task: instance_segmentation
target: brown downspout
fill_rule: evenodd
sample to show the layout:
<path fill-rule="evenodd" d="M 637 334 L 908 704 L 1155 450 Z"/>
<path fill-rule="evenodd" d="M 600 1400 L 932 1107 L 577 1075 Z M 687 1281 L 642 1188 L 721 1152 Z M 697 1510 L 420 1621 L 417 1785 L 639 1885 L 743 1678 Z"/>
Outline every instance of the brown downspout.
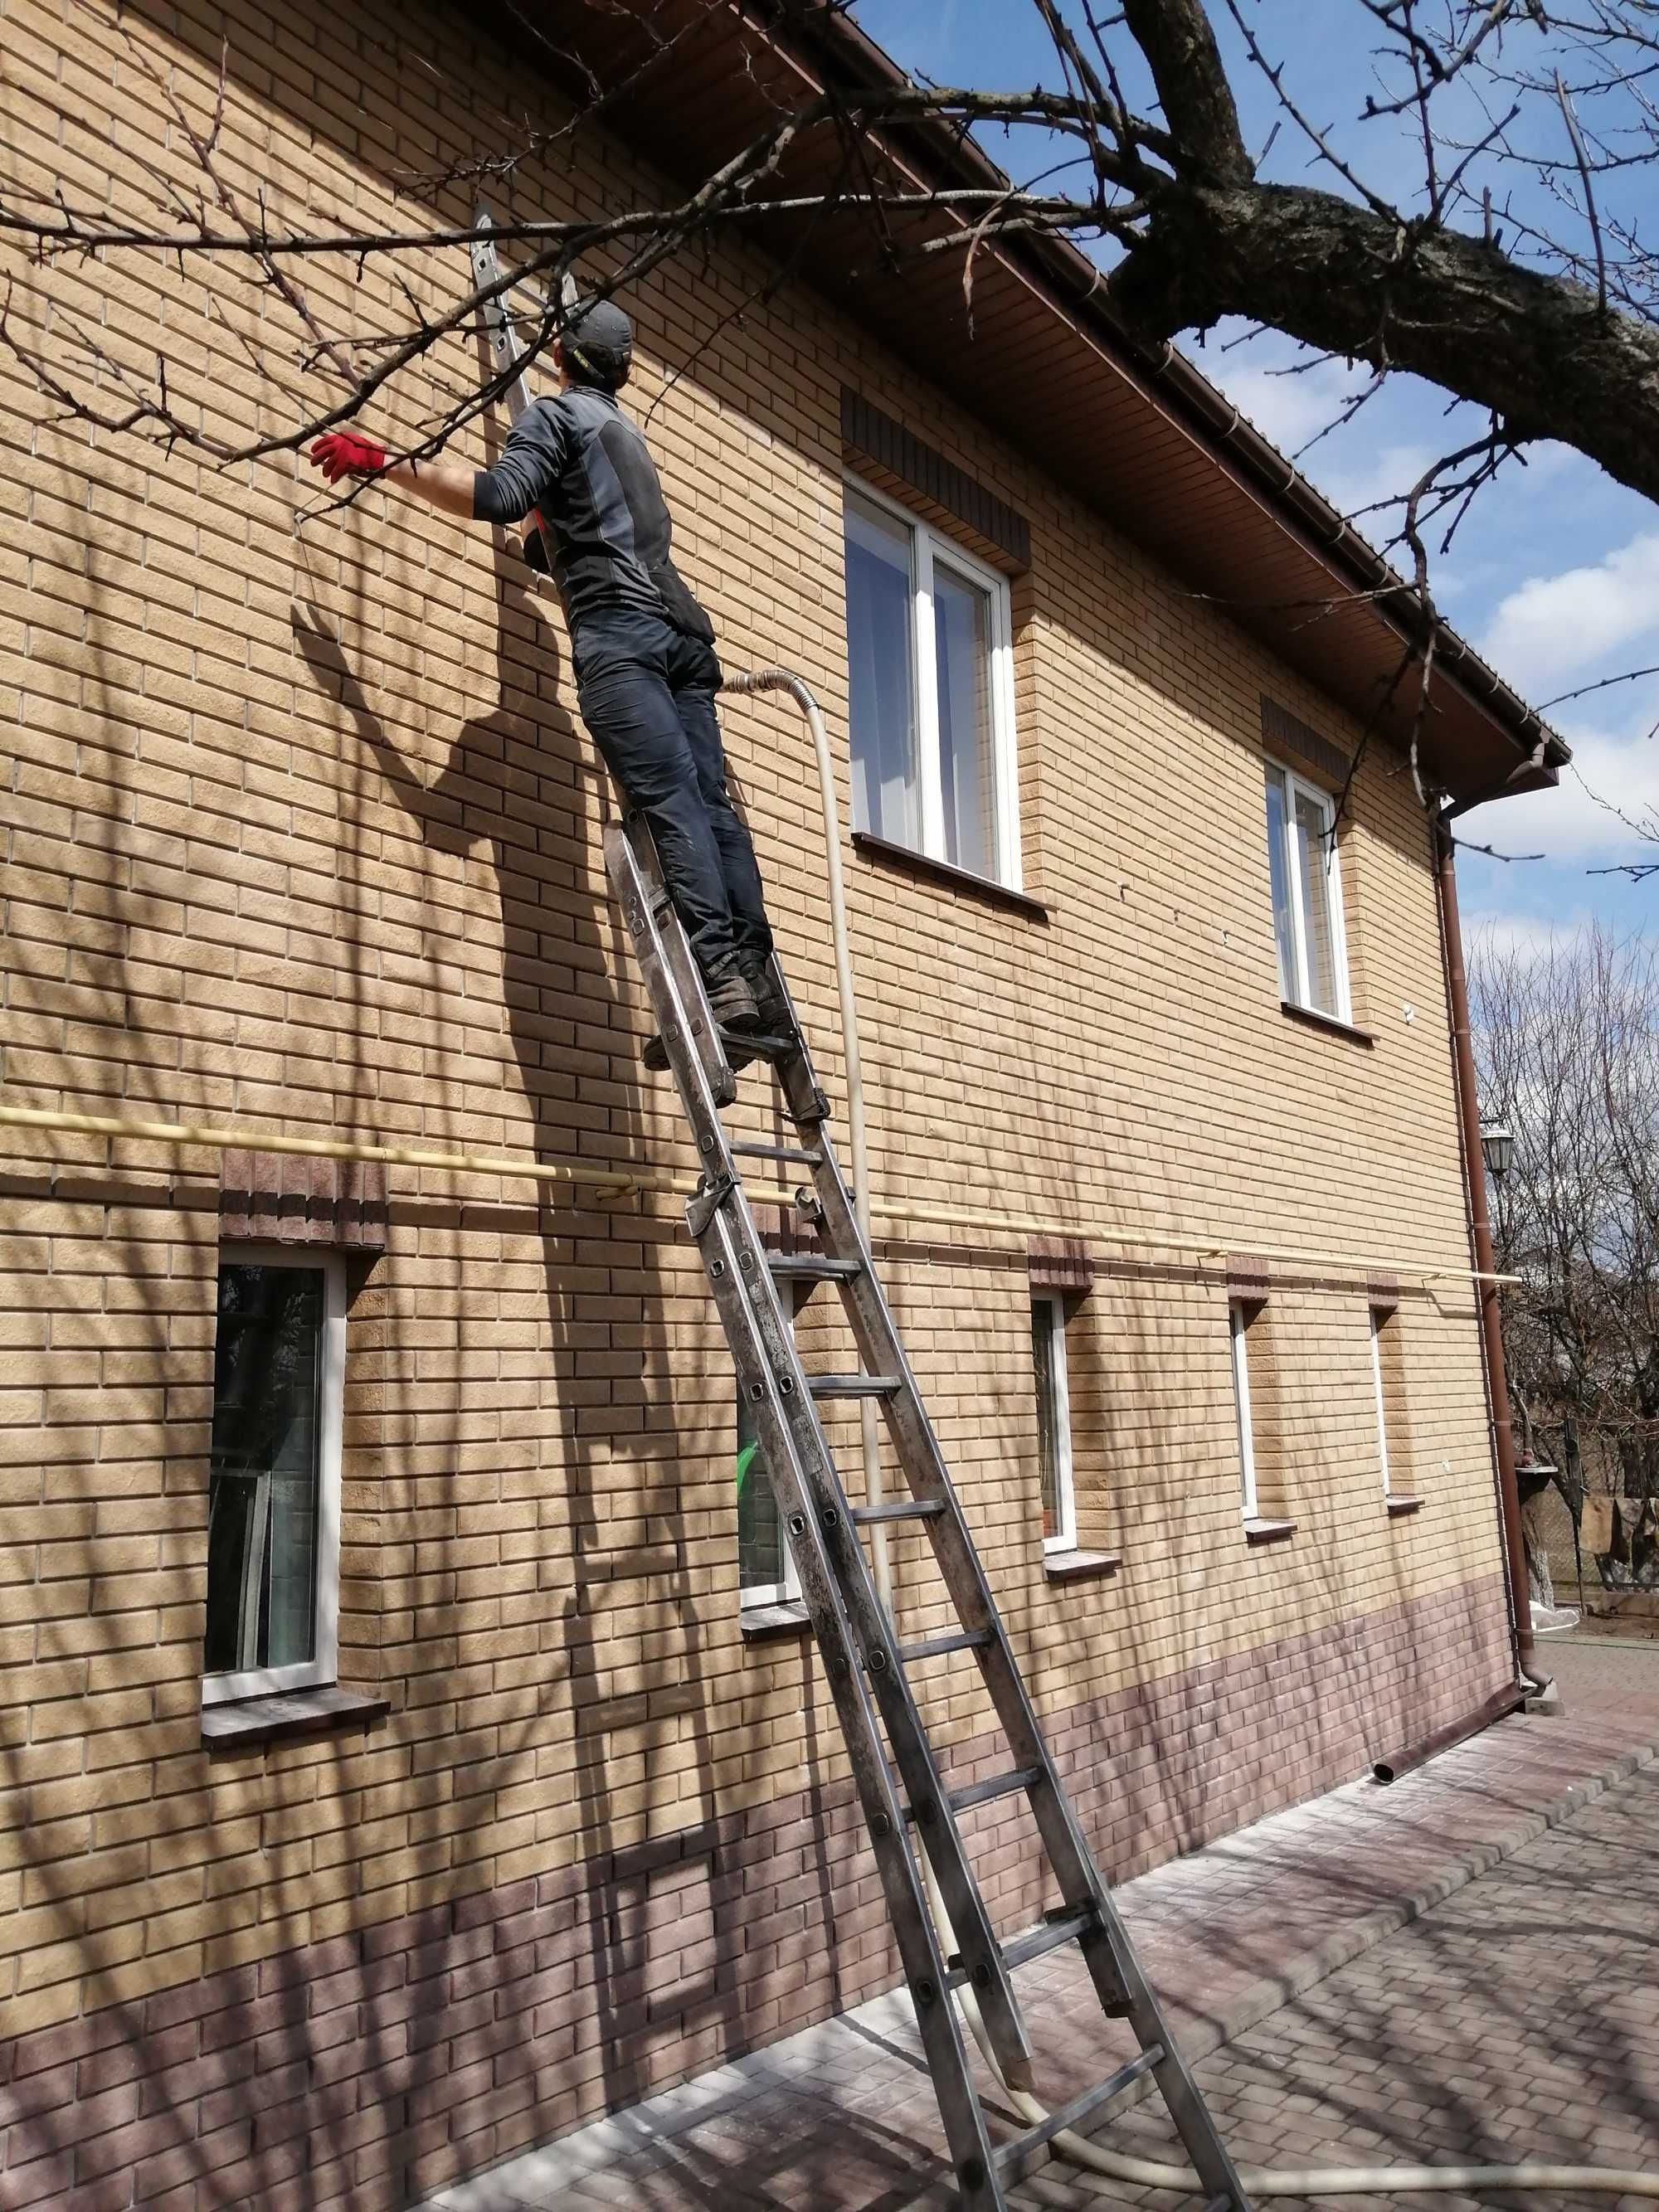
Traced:
<path fill-rule="evenodd" d="M 1542 1691 L 1550 1679 L 1536 1664 L 1501 1326 L 1500 1306 L 1489 1217 L 1468 992 L 1455 872 L 1455 844 L 1446 812 L 1433 818 L 1437 903 L 1448 984 L 1456 1091 L 1480 1321 L 1514 1651 L 1519 1673 Z"/>

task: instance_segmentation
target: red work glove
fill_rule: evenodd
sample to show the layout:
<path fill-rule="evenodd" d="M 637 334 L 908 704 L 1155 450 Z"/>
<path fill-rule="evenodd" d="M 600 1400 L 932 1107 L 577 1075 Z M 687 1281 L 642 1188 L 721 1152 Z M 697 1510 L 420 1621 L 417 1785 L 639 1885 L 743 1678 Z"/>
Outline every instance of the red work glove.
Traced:
<path fill-rule="evenodd" d="M 320 468 L 331 486 L 346 477 L 372 477 L 382 472 L 387 465 L 387 454 L 381 446 L 346 433 L 332 432 L 319 437 L 310 450 L 309 459 Z"/>

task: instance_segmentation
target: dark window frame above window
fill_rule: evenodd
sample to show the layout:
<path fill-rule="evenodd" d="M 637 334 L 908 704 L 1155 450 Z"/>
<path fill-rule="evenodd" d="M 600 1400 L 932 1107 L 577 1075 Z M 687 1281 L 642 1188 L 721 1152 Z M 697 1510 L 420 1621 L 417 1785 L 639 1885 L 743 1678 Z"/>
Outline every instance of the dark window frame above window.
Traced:
<path fill-rule="evenodd" d="M 337 1681 L 340 1527 L 348 1264 L 343 1253 L 305 1245 L 226 1243 L 220 1247 L 219 1340 L 216 1347 L 214 1441 L 210 1457 L 208 1553 L 209 1584 L 201 1693 L 204 1707 L 333 1685 Z M 232 1386 L 226 1329 L 225 1271 L 231 1268 L 319 1275 L 313 1385 L 310 1656 L 272 1663 L 256 1649 L 262 1639 L 269 1650 L 275 1540 L 270 1522 L 275 1468 L 228 1468 L 223 1462 L 230 1413 L 224 1399 Z M 234 1629 L 240 1663 L 208 1669 L 208 1650 L 228 1622 Z M 240 1516 L 231 1511 L 234 1481 L 252 1484 L 252 1498 L 242 1502 Z M 257 1540 L 258 1602 L 253 1615 L 246 1611 Z M 240 1536 L 240 1559 L 235 1591 L 212 1577 L 228 1574 Z"/>
<path fill-rule="evenodd" d="M 904 539 L 907 604 L 892 637 L 872 646 L 854 633 L 860 615 L 849 580 L 848 611 L 853 757 L 853 829 L 1017 892 L 1023 889 L 1010 580 L 908 508 L 850 471 L 844 479 L 844 542 L 850 547 L 856 522 L 895 547 Z M 955 784 L 956 749 L 947 745 L 952 709 L 940 690 L 942 582 L 953 586 L 957 614 L 978 623 L 985 659 L 981 684 L 971 687 L 985 716 L 983 737 L 989 753 L 983 806 L 966 811 Z M 907 697 L 884 700 L 889 713 L 878 715 L 869 687 L 873 669 L 890 668 L 900 649 L 906 654 Z M 971 656 L 981 648 L 959 623 L 955 634 Z M 875 750 L 883 752 L 873 794 L 868 770 Z M 890 726 L 903 715 L 902 734 Z"/>

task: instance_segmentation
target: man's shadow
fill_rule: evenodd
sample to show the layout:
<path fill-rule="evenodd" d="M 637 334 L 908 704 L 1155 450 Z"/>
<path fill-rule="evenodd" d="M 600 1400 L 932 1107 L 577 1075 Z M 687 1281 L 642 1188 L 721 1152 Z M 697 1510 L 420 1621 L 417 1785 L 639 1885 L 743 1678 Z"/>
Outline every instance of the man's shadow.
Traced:
<path fill-rule="evenodd" d="M 446 1225 L 538 1236 L 545 1289 L 544 1406 L 556 1409 L 558 1466 L 526 1438 L 524 1468 L 549 1504 L 563 1482 L 566 1528 L 542 1518 L 543 1535 L 568 1542 L 571 1589 L 541 1638 L 548 1678 L 536 1720 L 501 1729 L 502 1785 L 533 1771 L 550 1710 L 568 1698 L 585 1860 L 608 1875 L 584 1885 L 608 2106 L 624 2103 L 653 2085 L 652 2051 L 695 2026 L 718 2029 L 722 2045 L 742 2045 L 730 1915 L 716 1923 L 716 1966 L 669 1996 L 650 1974 L 655 1880 L 680 1870 L 659 1838 L 637 1850 L 612 1815 L 611 1729 L 627 1729 L 616 1751 L 628 1769 L 639 1733 L 638 1698 L 605 1695 L 604 1669 L 616 1662 L 606 1608 L 592 1598 L 593 1577 L 652 1576 L 662 1601 L 657 1628 L 679 1644 L 671 1735 L 692 1741 L 696 1780 L 678 1847 L 714 1881 L 720 1870 L 704 1634 L 678 1493 L 678 1451 L 661 1299 L 646 1294 L 635 1326 L 602 1327 L 587 1307 L 574 1266 L 577 1242 L 611 1243 L 618 1269 L 658 1272 L 666 1224 L 514 1196 L 491 1208 L 448 1207 Z M 501 903 L 501 1005 L 540 1158 L 599 1157 L 592 1142 L 598 1109 L 610 1151 L 635 1158 L 651 1139 L 635 1058 L 638 1041 L 617 983 L 629 953 L 604 875 L 592 866 L 592 817 L 615 801 L 556 692 L 563 663 L 532 602 L 497 553 L 496 707 L 462 726 L 435 780 L 423 783 L 373 709 L 336 635 L 314 609 L 294 608 L 293 633 L 319 690 L 343 705 L 393 793 L 433 850 L 465 857 L 489 845 Z M 580 2090 L 552 2059 L 538 2068 L 539 2094 L 562 2126 L 583 2110 Z M 594 1414 L 592 1383 L 609 1375 L 618 1435 Z M 471 1322 L 457 1306 L 458 1350 L 471 1328 L 488 1351 L 491 1324 Z"/>

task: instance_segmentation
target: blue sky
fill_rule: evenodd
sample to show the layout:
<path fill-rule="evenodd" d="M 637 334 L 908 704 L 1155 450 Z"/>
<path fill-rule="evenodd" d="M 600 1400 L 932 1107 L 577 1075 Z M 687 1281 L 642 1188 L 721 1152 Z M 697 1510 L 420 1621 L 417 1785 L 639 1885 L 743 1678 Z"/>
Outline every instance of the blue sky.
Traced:
<path fill-rule="evenodd" d="M 1442 611 L 1528 699 L 1540 707 L 1565 691 L 1659 661 L 1659 511 L 1564 446 L 1544 446 L 1484 491 L 1432 580 Z M 1504 801 L 1465 817 L 1463 835 L 1506 851 L 1546 857 L 1507 865 L 1465 852 L 1458 860 L 1466 924 L 1529 944 L 1599 917 L 1619 930 L 1659 930 L 1659 877 L 1644 885 L 1590 871 L 1626 860 L 1659 859 L 1659 845 L 1640 842 L 1609 810 L 1609 802 L 1636 819 L 1659 806 L 1659 678 L 1621 685 L 1549 709 L 1576 756 L 1558 791 Z M 1319 0 L 1320 38 L 1307 38 L 1307 0 L 1264 0 L 1253 16 L 1297 98 L 1380 192 L 1407 192 L 1421 161 L 1402 129 L 1354 121 L 1371 79 L 1370 38 L 1354 0 Z M 854 0 L 856 21 L 907 69 L 943 82 L 1004 88 L 1059 84 L 1058 64 L 1028 0 Z M 1357 418 L 1298 455 L 1304 473 L 1349 514 L 1407 487 L 1434 458 L 1483 427 L 1472 410 L 1448 418 L 1444 394 L 1413 379 L 1392 379 Z M 1285 339 L 1224 329 L 1188 352 L 1282 449 L 1296 458 L 1370 378 L 1333 363 L 1316 366 Z M 1233 74 L 1250 144 L 1264 146 L 1278 113 L 1267 87 L 1241 66 Z M 1286 181 L 1322 182 L 1287 124 L 1274 142 L 1270 173 Z M 1358 517 L 1374 543 L 1388 539 L 1398 508 Z M 986 139 L 994 155 L 1018 167 L 1000 133 Z"/>

